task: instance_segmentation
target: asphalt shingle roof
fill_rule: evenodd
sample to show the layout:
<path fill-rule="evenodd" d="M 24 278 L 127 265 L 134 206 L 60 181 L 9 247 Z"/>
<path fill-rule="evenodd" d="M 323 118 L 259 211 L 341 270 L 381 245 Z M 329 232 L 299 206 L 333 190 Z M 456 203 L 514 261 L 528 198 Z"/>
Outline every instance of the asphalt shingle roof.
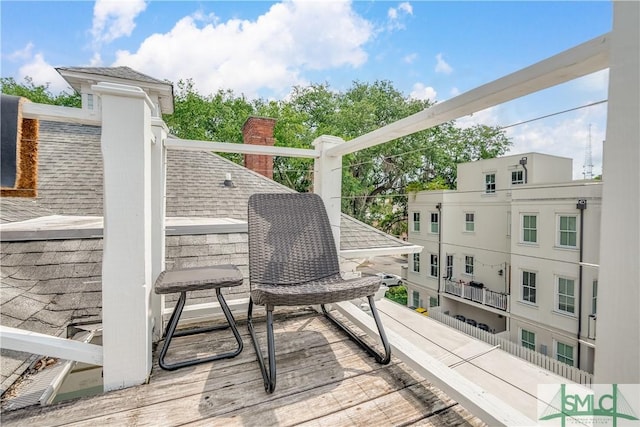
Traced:
<path fill-rule="evenodd" d="M 160 80 L 134 70 L 126 66 L 122 66 L 118 67 L 59 67 L 55 70 L 62 71 L 75 71 L 79 72 L 123 79 L 134 81 L 158 84 L 171 84 L 164 81 Z"/>
<path fill-rule="evenodd" d="M 69 324 L 86 321 L 99 322 L 101 317 L 101 285 L 102 239 L 72 239 L 19 242 L 2 242 L 0 248 L 1 283 L 0 304 L 0 324 L 63 337 Z M 103 172 L 100 142 L 100 127 L 50 122 L 40 122 L 39 148 L 38 195 L 36 199 L 0 197 L 0 222 L 12 222 L 52 215 L 102 216 L 103 200 Z M 291 190 L 265 177 L 212 153 L 168 150 L 167 159 L 167 183 L 166 216 L 246 219 L 248 197 L 255 192 L 282 192 Z M 248 246 L 246 233 L 166 236 L 166 259 L 167 269 L 230 263 L 238 266 L 246 279 L 248 275 Z M 343 214 L 341 249 L 357 249 L 408 245 L 403 242 Z M 36 356 L 2 349 L 2 371 L 0 392 L 4 392 L 34 360 Z M 249 292 L 246 280 L 244 285 L 224 292 L 244 296 Z M 197 303 L 212 296 L 204 291 L 190 296 L 190 303 Z M 223 183 L 227 174 L 231 174 L 234 187 L 226 187 Z"/>

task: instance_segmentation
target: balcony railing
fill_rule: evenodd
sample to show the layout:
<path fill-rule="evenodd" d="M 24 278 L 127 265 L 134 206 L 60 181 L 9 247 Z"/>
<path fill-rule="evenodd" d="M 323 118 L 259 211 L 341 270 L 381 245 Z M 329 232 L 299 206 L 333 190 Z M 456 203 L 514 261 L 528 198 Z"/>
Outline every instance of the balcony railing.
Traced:
<path fill-rule="evenodd" d="M 499 309 L 505 311 L 508 309 L 508 294 L 492 291 L 483 287 L 465 282 L 458 282 L 450 280 L 445 280 L 445 292 L 477 303 Z"/>
<path fill-rule="evenodd" d="M 168 128 L 158 117 L 151 117 L 152 103 L 140 89 L 108 83 L 98 83 L 93 89 L 101 97 L 103 107 L 101 118 L 105 189 L 105 230 L 102 286 L 104 339 L 103 344 L 105 391 L 145 383 L 151 370 L 154 324 L 161 325 L 162 303 L 151 291 L 153 280 L 164 267 L 164 169 L 167 148 L 211 150 L 211 146 L 196 141 L 197 148 L 180 142 L 181 147 L 167 147 Z M 638 8 L 631 2 L 616 2 L 613 38 L 608 33 L 531 66 L 442 102 L 420 112 L 345 143 L 338 138 L 322 137 L 313 149 L 303 152 L 315 159 L 314 189 L 324 199 L 339 246 L 342 156 L 438 125 L 607 68 L 611 50 L 618 56 L 610 75 L 609 110 L 616 111 L 615 120 L 609 114 L 607 126 L 608 146 L 618 147 L 611 155 L 630 157 L 625 150 L 637 150 L 632 138 L 626 136 L 634 132 L 638 108 L 634 95 L 638 89 L 637 28 L 632 19 Z M 478 387 L 453 377 L 456 371 L 425 361 L 428 356 L 410 347 L 408 340 L 400 336 L 391 338 L 396 354 L 404 354 L 411 365 L 433 375 L 446 374 L 447 380 L 442 382 L 444 389 L 464 394 L 480 413 L 490 413 L 486 420 L 500 420 L 496 424 L 529 424 L 505 419 L 499 400 L 482 392 Z M 501 310 L 507 310 L 508 295 L 483 289 L 472 289 L 469 285 L 445 282 L 445 292 Z M 622 221 L 610 220 L 631 218 L 637 210 L 632 204 L 629 209 L 609 208 L 602 235 L 609 236 L 602 244 L 606 249 L 619 241 L 628 242 L 635 234 L 616 226 Z M 64 107 L 43 107 L 28 118 L 71 121 L 95 125 L 98 118 Z M 628 168 L 618 167 L 625 175 L 613 169 L 607 184 L 613 187 L 628 180 Z M 625 206 L 637 202 L 625 195 L 619 197 L 614 193 L 606 206 Z M 613 278 L 614 264 L 608 257 L 601 270 Z M 28 351 L 40 354 L 46 343 L 38 341 L 39 347 L 30 344 Z M 349 320 L 356 320 L 362 313 L 352 310 L 345 313 Z M 82 360 L 80 349 L 71 349 L 76 356 L 64 354 L 72 360 Z M 260 154 L 279 155 L 272 147 L 265 147 Z M 625 165 L 624 157 L 614 157 L 609 163 Z M 54 337 L 57 346 L 69 348 L 69 344 Z M 638 358 L 628 357 L 622 362 L 635 364 Z M 609 361 L 606 344 L 601 359 Z M 632 297 L 624 306 L 633 304 Z M 299 157 L 301 152 L 289 153 Z M 612 345 L 610 352 L 618 351 Z"/>

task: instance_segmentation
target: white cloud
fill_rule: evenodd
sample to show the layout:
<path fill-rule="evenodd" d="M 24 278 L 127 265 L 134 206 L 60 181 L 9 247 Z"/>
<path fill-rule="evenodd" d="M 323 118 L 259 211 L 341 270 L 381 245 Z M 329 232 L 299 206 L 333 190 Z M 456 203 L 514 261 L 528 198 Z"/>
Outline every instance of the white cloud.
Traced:
<path fill-rule="evenodd" d="M 436 61 L 437 61 L 435 69 L 435 72 L 439 73 L 450 74 L 452 73 L 453 69 L 443 58 L 443 57 L 442 53 L 438 53 L 436 56 Z"/>
<path fill-rule="evenodd" d="M 605 69 L 595 73 L 590 74 L 581 78 L 575 80 L 575 83 L 578 87 L 580 89 L 592 92 L 601 92 L 606 94 L 608 91 L 609 69 Z"/>
<path fill-rule="evenodd" d="M 387 29 L 389 31 L 404 29 L 405 27 L 401 20 L 404 16 L 413 14 L 413 9 L 410 3 L 406 2 L 401 2 L 397 7 L 393 7 L 389 8 L 387 14 L 388 18 Z"/>
<path fill-rule="evenodd" d="M 55 95 L 64 90 L 71 93 L 71 89 L 67 83 L 59 74 L 51 64 L 47 63 L 44 57 L 41 53 L 36 53 L 23 65 L 19 68 L 17 81 L 22 82 L 26 76 L 31 77 L 34 83 L 38 85 L 44 85 L 49 84 L 49 91 Z"/>
<path fill-rule="evenodd" d="M 461 93 L 459 89 L 456 87 L 452 87 L 450 91 L 450 95 L 453 97 L 457 96 Z"/>
<path fill-rule="evenodd" d="M 143 0 L 97 0 L 94 6 L 93 21 L 91 32 L 96 46 L 99 46 L 104 43 L 109 43 L 124 36 L 130 36 L 135 27 L 135 18 L 146 9 L 147 3 Z"/>
<path fill-rule="evenodd" d="M 175 81 L 180 79 L 193 78 L 197 88 L 206 95 L 221 88 L 232 89 L 253 98 L 261 88 L 267 88 L 278 95 L 286 94 L 292 85 L 307 83 L 300 75 L 306 70 L 323 70 L 345 66 L 358 67 L 367 61 L 367 54 L 362 46 L 374 35 L 372 24 L 353 12 L 350 1 L 313 2 L 295 1 L 275 4 L 263 15 L 253 21 L 234 19 L 223 22 L 207 19 L 205 23 L 196 16 L 188 16 L 180 19 L 168 33 L 150 35 L 135 52 L 117 51 L 115 65 L 126 65 L 159 78 Z"/>
<path fill-rule="evenodd" d="M 415 53 L 410 53 L 412 54 L 406 55 L 403 59 L 403 61 L 408 64 L 412 64 L 417 58 L 419 56 Z"/>
<path fill-rule="evenodd" d="M 33 55 L 32 51 L 34 46 L 30 41 L 23 49 L 17 50 L 8 55 L 7 58 L 11 61 L 24 61 L 30 59 Z"/>
<path fill-rule="evenodd" d="M 413 10 L 411 4 L 408 2 L 402 2 L 398 7 L 398 9 L 409 15 L 411 15 L 413 14 Z"/>
<path fill-rule="evenodd" d="M 582 179 L 587 145 L 589 141 L 589 125 L 591 125 L 591 135 L 593 176 L 601 174 L 602 168 L 602 151 L 606 125 L 606 103 L 597 106 L 559 116 L 510 127 L 505 130 L 506 135 L 512 140 L 513 144 L 508 154 L 520 154 L 530 152 L 535 152 L 571 158 L 573 159 L 573 179 Z M 483 110 L 456 120 L 456 125 L 464 128 L 479 124 L 490 126 L 507 126 L 523 120 L 518 118 L 514 119 L 513 114 L 518 108 L 512 104 L 505 104 Z"/>
<path fill-rule="evenodd" d="M 437 93 L 433 87 L 426 86 L 422 83 L 415 83 L 409 96 L 411 98 L 421 100 L 429 100 L 433 101 L 436 99 Z"/>
<path fill-rule="evenodd" d="M 606 106 L 601 105 L 557 120 L 534 122 L 506 129 L 507 134 L 514 142 L 509 154 L 518 154 L 528 152 L 538 152 L 573 158 L 573 179 L 582 179 L 589 140 L 591 140 L 591 152 L 594 177 L 602 173 L 602 150 L 606 132 Z"/>

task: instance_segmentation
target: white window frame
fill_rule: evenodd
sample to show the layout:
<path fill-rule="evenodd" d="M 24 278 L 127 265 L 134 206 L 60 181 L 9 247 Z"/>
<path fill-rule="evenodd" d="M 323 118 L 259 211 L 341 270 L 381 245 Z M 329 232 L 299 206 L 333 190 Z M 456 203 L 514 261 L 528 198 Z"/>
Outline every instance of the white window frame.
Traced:
<path fill-rule="evenodd" d="M 520 215 L 521 219 L 520 224 L 521 222 L 520 231 L 521 243 L 525 244 L 534 245 L 538 244 L 538 213 L 523 213 Z M 531 217 L 535 218 L 535 228 L 529 227 L 525 228 L 525 217 Z M 535 241 L 525 240 L 525 231 L 535 231 Z"/>
<path fill-rule="evenodd" d="M 528 349 L 533 350 L 535 351 L 536 347 L 536 336 L 535 332 L 527 330 L 523 328 L 519 328 L 519 341 L 521 346 Z M 525 341 L 523 335 L 525 332 L 528 334 L 532 335 L 533 339 L 533 342 Z"/>
<path fill-rule="evenodd" d="M 476 232 L 475 231 L 475 212 L 466 212 L 464 213 L 465 217 L 465 226 L 464 231 L 470 233 Z"/>
<path fill-rule="evenodd" d="M 420 292 L 416 290 L 413 290 L 412 293 L 412 306 L 419 307 L 423 306 L 421 304 Z"/>
<path fill-rule="evenodd" d="M 418 273 L 420 272 L 420 253 L 414 253 L 413 255 L 412 270 L 413 272 Z"/>
<path fill-rule="evenodd" d="M 430 228 L 429 230 L 431 234 L 438 234 L 439 232 L 440 221 L 440 216 L 438 212 L 430 212 Z M 434 217 L 435 215 L 436 221 L 433 221 Z"/>
<path fill-rule="evenodd" d="M 412 213 L 412 231 L 416 233 L 420 233 L 420 213 L 419 211 L 415 211 L 413 212 Z M 416 222 L 416 218 L 417 216 L 417 220 Z"/>
<path fill-rule="evenodd" d="M 513 185 L 517 185 L 524 184 L 524 171 L 522 170 L 513 170 L 511 173 L 511 184 Z M 518 178 L 519 175 L 519 180 Z"/>
<path fill-rule="evenodd" d="M 464 274 L 469 276 L 473 276 L 475 272 L 475 260 L 474 256 L 470 255 L 465 255 L 465 270 Z M 469 264 L 469 260 L 471 261 Z"/>
<path fill-rule="evenodd" d="M 556 276 L 555 309 L 560 313 L 569 315 L 574 316 L 576 315 L 576 305 L 577 301 L 576 288 L 576 281 L 574 278 L 563 276 Z M 566 293 L 560 294 L 561 281 L 564 281 L 566 285 L 570 281 L 572 285 L 572 295 Z M 566 310 L 569 306 L 569 299 L 571 299 L 573 307 L 573 311 Z M 561 308 L 561 304 L 565 305 L 565 309 Z"/>
<path fill-rule="evenodd" d="M 445 274 L 447 278 L 451 279 L 453 276 L 454 259 L 454 255 L 452 254 L 446 254 L 446 267 Z"/>
<path fill-rule="evenodd" d="M 495 194 L 496 192 L 496 173 L 494 172 L 488 172 L 484 174 L 485 179 L 484 184 L 485 194 Z"/>
<path fill-rule="evenodd" d="M 430 254 L 430 272 L 429 272 L 431 277 L 438 277 L 438 271 L 439 267 L 438 256 L 437 254 Z"/>
<path fill-rule="evenodd" d="M 578 219 L 577 215 L 569 214 L 557 214 L 557 226 L 556 245 L 559 247 L 576 249 L 578 245 Z M 575 225 L 574 223 L 575 229 L 573 230 L 562 230 L 561 227 L 562 218 L 573 218 L 575 221 Z M 562 244 L 562 233 L 573 233 L 574 235 L 575 245 Z"/>
<path fill-rule="evenodd" d="M 555 359 L 570 366 L 575 366 L 575 356 L 576 346 L 570 345 L 560 341 L 554 339 L 554 355 Z M 568 359 L 564 354 L 561 357 L 560 355 L 558 350 L 560 345 L 562 345 L 566 347 L 571 347 L 572 351 L 571 359 Z M 570 360 L 571 362 L 570 364 L 561 359 L 560 357 L 564 359 Z"/>
<path fill-rule="evenodd" d="M 537 304 L 537 272 L 532 271 L 528 270 L 521 270 L 521 301 L 528 304 Z M 533 275 L 534 281 L 533 286 L 529 283 L 525 284 L 525 273 L 527 273 L 530 280 L 532 274 Z M 525 299 L 525 288 L 529 289 L 529 299 Z M 533 301 L 531 301 L 531 290 L 533 290 Z"/>

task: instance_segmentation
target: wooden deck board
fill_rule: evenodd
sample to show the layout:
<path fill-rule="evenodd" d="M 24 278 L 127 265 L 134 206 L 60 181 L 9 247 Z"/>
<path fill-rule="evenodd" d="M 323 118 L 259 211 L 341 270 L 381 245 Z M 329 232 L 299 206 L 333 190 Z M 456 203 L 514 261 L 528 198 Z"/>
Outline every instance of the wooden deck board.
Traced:
<path fill-rule="evenodd" d="M 478 420 L 403 364 L 394 359 L 390 365 L 384 366 L 378 364 L 319 314 L 307 312 L 276 319 L 275 337 L 278 366 L 278 385 L 274 395 L 264 393 L 261 375 L 245 324 L 238 325 L 246 347 L 238 357 L 171 371 L 160 370 L 155 362 L 149 384 L 43 408 L 31 408 L 2 414 L 2 424 L 8 426 L 43 426 L 66 425 L 82 426 L 115 425 L 203 425 L 211 426 L 330 425 L 441 425 L 446 421 L 455 424 L 481 424 Z M 229 330 L 213 332 L 206 340 L 203 335 L 176 338 L 169 353 L 171 358 L 206 354 L 216 345 L 215 351 L 234 342 Z M 264 324 L 258 323 L 256 327 L 264 345 Z"/>

